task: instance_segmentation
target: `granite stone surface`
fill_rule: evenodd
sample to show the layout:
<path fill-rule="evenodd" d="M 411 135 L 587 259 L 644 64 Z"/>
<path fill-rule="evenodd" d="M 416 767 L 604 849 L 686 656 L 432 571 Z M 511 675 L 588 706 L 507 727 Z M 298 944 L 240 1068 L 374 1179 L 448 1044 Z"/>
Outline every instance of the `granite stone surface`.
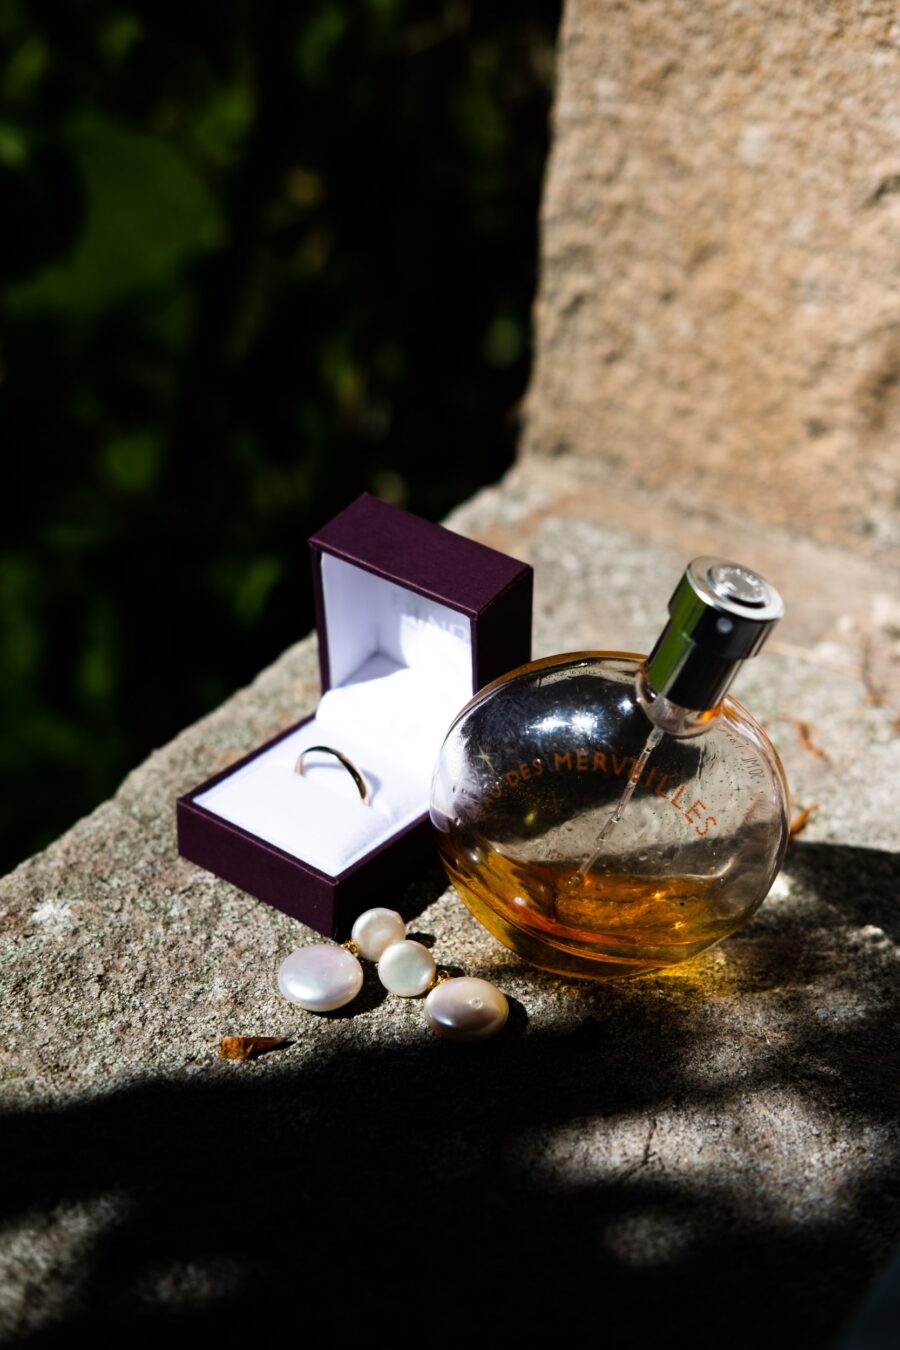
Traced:
<path fill-rule="evenodd" d="M 318 691 L 314 638 L 298 642 L 248 688 L 137 767 L 112 799 L 0 883 L 3 1156 L 0 1329 L 7 1345 L 72 1345 L 79 1333 L 135 1346 L 202 1335 L 241 1345 L 276 1335 L 286 1319 L 302 1337 L 331 1334 L 354 1298 L 359 1335 L 377 1324 L 388 1289 L 425 1336 L 569 1334 L 589 1308 L 605 1345 L 831 1346 L 899 1235 L 898 788 L 900 781 L 900 587 L 885 565 L 768 527 L 725 507 L 687 507 L 677 495 L 617 493 L 583 467 L 529 461 L 454 514 L 452 527 L 532 562 L 536 569 L 535 655 L 583 648 L 643 650 L 655 639 L 673 583 L 691 555 L 720 551 L 754 563 L 785 591 L 789 614 L 762 656 L 743 670 L 736 692 L 768 727 L 786 763 L 797 810 L 815 807 L 765 905 L 744 930 L 675 973 L 593 986 L 568 983 L 527 968 L 476 925 L 435 866 L 400 895 L 372 895 L 372 903 L 399 906 L 442 964 L 495 980 L 512 998 L 511 1024 L 499 1039 L 472 1047 L 444 1043 L 425 1030 L 420 1002 L 387 996 L 369 975 L 360 1001 L 327 1018 L 303 1013 L 278 997 L 273 979 L 280 958 L 315 935 L 176 856 L 174 799 L 314 706 Z M 219 1037 L 231 1034 L 287 1036 L 289 1045 L 245 1064 L 218 1058 Z"/>
<path fill-rule="evenodd" d="M 900 546 L 900 151 L 900 21 L 890 2 L 745 0 L 567 0 L 562 25 L 552 147 L 543 200 L 541 279 L 537 316 L 537 359 L 529 397 L 524 454 L 601 461 L 607 473 L 628 483 L 665 488 L 674 480 L 693 493 L 729 501 L 761 522 L 797 526 L 827 543 L 839 540 L 870 556 L 889 558 Z"/>

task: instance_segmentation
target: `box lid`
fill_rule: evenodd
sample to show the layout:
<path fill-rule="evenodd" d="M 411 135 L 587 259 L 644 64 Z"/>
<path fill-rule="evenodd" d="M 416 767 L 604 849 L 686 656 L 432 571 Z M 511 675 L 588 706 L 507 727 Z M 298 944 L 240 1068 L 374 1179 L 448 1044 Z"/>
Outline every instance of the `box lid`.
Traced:
<path fill-rule="evenodd" d="M 477 541 L 472 540 L 365 493 L 310 537 L 316 621 L 322 689 L 326 692 L 333 683 L 329 616 L 322 571 L 322 555 L 332 556 L 467 617 L 471 625 L 471 693 L 530 657 L 532 586 L 532 567 Z"/>

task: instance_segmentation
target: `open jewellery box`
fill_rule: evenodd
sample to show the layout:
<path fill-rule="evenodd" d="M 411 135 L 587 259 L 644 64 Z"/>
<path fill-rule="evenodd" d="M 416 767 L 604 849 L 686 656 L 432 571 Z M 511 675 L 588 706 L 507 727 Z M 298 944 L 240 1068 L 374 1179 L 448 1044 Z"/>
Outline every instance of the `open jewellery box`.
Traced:
<path fill-rule="evenodd" d="M 324 934 L 343 940 L 359 912 L 374 905 L 396 906 L 396 891 L 435 855 L 427 809 L 432 772 L 445 732 L 461 707 L 485 684 L 530 658 L 532 568 L 365 493 L 310 539 L 322 696 L 316 712 L 177 801 L 178 851 L 185 857 Z M 331 755 L 309 754 L 302 775 L 294 771 L 300 752 L 320 744 L 339 750 L 360 770 L 370 793 L 365 803 L 350 773 Z"/>

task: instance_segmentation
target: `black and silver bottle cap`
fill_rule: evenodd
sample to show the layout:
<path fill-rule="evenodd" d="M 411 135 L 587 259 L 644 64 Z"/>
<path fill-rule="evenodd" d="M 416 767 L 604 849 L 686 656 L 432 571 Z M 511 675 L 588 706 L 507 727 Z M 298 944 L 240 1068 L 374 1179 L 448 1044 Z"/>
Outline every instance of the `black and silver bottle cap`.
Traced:
<path fill-rule="evenodd" d="M 723 559 L 704 557 L 691 561 L 668 603 L 670 618 L 645 665 L 650 689 L 682 708 L 704 711 L 719 705 L 743 661 L 757 654 L 785 611 L 780 595 L 765 579 L 747 567 Z"/>

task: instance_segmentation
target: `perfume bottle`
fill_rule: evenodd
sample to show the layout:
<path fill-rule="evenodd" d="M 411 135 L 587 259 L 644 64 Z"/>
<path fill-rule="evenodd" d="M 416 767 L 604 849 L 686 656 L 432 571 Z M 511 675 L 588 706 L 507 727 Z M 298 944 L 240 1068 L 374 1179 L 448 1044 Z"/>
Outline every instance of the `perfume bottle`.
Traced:
<path fill-rule="evenodd" d="M 678 964 L 714 944 L 745 923 L 762 902 L 779 870 L 788 840 L 788 789 L 781 761 L 763 729 L 727 691 L 743 661 L 757 654 L 784 610 L 775 588 L 750 569 L 724 560 L 700 557 L 689 564 L 669 603 L 669 620 L 649 657 L 613 652 L 580 652 L 531 662 L 484 688 L 457 716 L 442 745 L 432 785 L 431 815 L 442 860 L 459 895 L 490 932 L 533 964 L 566 976 L 592 978 L 628 975 Z"/>

